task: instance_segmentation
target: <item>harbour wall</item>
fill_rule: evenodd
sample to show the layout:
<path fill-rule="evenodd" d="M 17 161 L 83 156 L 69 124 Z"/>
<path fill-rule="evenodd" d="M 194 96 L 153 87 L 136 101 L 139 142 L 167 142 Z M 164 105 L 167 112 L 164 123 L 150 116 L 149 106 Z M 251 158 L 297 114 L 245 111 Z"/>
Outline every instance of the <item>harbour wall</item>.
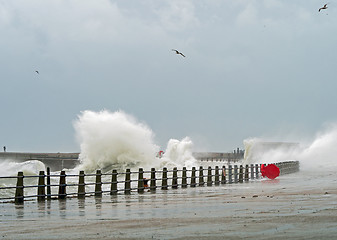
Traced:
<path fill-rule="evenodd" d="M 0 152 L 0 161 L 10 160 L 18 162 L 21 162 L 33 160 L 38 160 L 42 162 L 53 171 L 61 170 L 65 168 L 70 169 L 74 168 L 79 162 L 79 153 L 38 153 L 16 152 Z M 241 159 L 243 159 L 243 150 L 236 149 L 232 153 L 214 152 L 194 152 L 193 155 L 197 160 L 202 161 L 222 161 L 230 163 L 236 162 Z"/>
<path fill-rule="evenodd" d="M 64 168 L 72 169 L 73 168 L 79 163 L 79 153 L 36 153 L 14 152 L 1 152 L 0 155 L 0 161 L 11 160 L 11 161 L 20 162 L 28 161 L 33 160 L 38 160 L 42 162 L 53 171 L 56 171 L 61 170 Z"/>

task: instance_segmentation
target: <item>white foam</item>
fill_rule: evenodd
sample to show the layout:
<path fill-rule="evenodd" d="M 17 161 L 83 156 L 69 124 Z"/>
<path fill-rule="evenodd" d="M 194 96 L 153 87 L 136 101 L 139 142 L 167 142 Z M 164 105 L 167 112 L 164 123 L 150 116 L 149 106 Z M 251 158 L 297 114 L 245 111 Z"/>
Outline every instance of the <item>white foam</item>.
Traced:
<path fill-rule="evenodd" d="M 97 169 L 104 170 L 134 168 L 140 167 L 147 168 L 157 167 L 185 166 L 190 164 L 195 160 L 192 156 L 192 142 L 189 138 L 185 138 L 181 141 L 172 138 L 168 143 L 165 153 L 162 158 L 155 157 L 159 151 L 159 146 L 154 143 L 154 134 L 150 128 L 145 124 L 138 121 L 132 116 L 122 111 L 112 112 L 105 110 L 99 112 L 85 111 L 80 114 L 74 125 L 80 145 L 81 150 L 80 157 L 81 164 L 77 169 L 82 169 L 86 171 L 93 171 Z"/>
<path fill-rule="evenodd" d="M 191 168 L 192 166 L 196 166 L 197 160 L 193 157 L 192 152 L 193 144 L 190 138 L 186 137 L 180 141 L 176 139 L 170 139 L 167 145 L 166 151 L 165 152 L 161 160 L 162 162 L 161 166 L 170 167 L 184 167 Z"/>
<path fill-rule="evenodd" d="M 0 163 L 0 176 L 17 176 L 18 172 L 23 172 L 24 175 L 38 175 L 40 170 L 41 171 L 46 171 L 46 168 L 43 162 L 37 160 L 33 160 L 21 162 L 16 162 L 13 160 L 6 160 Z"/>
<path fill-rule="evenodd" d="M 325 171 L 330 170 L 337 171 L 337 158 L 336 160 L 337 152 L 337 124 L 329 124 L 324 130 L 317 133 L 309 143 L 300 142 L 299 147 L 295 148 L 272 148 L 269 150 L 264 149 L 264 151 L 256 151 L 255 144 L 265 140 L 256 138 L 252 138 L 244 140 L 245 150 L 245 163 L 268 163 L 292 160 L 296 160 L 300 161 L 301 170 L 310 171 Z"/>

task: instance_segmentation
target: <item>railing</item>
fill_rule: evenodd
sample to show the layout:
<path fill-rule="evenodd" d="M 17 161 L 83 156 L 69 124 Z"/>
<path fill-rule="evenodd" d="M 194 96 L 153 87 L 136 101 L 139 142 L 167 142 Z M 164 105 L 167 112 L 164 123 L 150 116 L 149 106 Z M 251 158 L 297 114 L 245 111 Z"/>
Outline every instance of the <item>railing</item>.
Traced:
<path fill-rule="evenodd" d="M 22 203 L 27 199 L 32 199 L 37 198 L 38 202 L 53 199 L 62 199 L 73 196 L 80 198 L 93 195 L 98 197 L 105 193 L 112 195 L 123 194 L 130 194 L 133 192 L 144 193 L 145 189 L 151 192 L 155 192 L 158 189 L 164 190 L 182 188 L 202 186 L 210 186 L 224 184 L 243 183 L 260 177 L 260 173 L 261 165 L 257 164 L 249 165 L 232 165 L 205 169 L 201 165 L 198 170 L 194 166 L 190 171 L 184 167 L 181 171 L 174 167 L 172 171 L 165 168 L 158 170 L 154 168 L 149 171 L 144 171 L 141 167 L 136 173 L 127 168 L 126 172 L 118 173 L 116 169 L 109 173 L 102 173 L 100 169 L 93 174 L 86 174 L 81 170 L 78 175 L 74 174 L 66 174 L 65 170 L 58 174 L 51 175 L 49 167 L 46 174 L 40 170 L 39 175 L 31 176 L 24 176 L 22 172 L 18 172 L 18 176 L 8 177 L 0 177 L 0 183 L 4 180 L 12 186 L 7 186 L 0 185 L 0 196 L 4 196 L 1 191 L 10 191 L 15 196 L 0 197 L 0 202 L 9 202 Z M 299 171 L 299 161 L 286 162 L 275 163 L 280 169 L 281 175 Z M 33 179 L 39 179 L 35 185 Z M 34 194 L 34 189 L 38 193 Z M 25 190 L 29 193 L 25 195 Z M 203 173 L 207 170 L 207 174 Z M 16 186 L 14 184 L 16 179 Z"/>
<path fill-rule="evenodd" d="M 236 163 L 244 159 L 240 158 L 212 158 L 206 157 L 208 158 L 199 158 L 198 160 L 202 162 L 220 162 L 227 163 L 228 165 L 232 163 Z"/>

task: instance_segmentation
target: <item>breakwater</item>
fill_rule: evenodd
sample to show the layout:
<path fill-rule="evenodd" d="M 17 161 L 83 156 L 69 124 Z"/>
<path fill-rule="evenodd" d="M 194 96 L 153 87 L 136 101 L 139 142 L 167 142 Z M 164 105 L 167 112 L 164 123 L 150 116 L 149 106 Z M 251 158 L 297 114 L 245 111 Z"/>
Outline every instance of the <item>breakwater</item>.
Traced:
<path fill-rule="evenodd" d="M 44 163 L 46 167 L 48 167 L 53 171 L 57 171 L 61 170 L 65 168 L 69 169 L 73 169 L 79 162 L 79 153 L 38 153 L 16 152 L 0 152 L 0 160 L 12 160 L 18 162 L 22 162 L 32 160 L 38 160 Z M 214 152 L 193 152 L 193 157 L 200 161 L 218 161 L 227 162 L 227 164 L 234 163 L 242 159 L 243 159 L 244 150 L 237 149 L 230 153 Z"/>

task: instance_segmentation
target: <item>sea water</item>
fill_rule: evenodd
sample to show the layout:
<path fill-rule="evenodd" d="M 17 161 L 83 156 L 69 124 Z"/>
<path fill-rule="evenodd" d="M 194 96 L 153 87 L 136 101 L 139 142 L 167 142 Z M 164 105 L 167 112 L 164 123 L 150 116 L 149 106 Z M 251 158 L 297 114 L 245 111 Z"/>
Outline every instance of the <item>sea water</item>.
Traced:
<path fill-rule="evenodd" d="M 147 170 L 154 168 L 159 170 L 166 166 L 169 169 L 186 167 L 190 170 L 193 166 L 197 167 L 202 164 L 195 159 L 192 154 L 193 148 L 193 142 L 188 136 L 180 140 L 174 139 L 169 140 L 161 158 L 157 157 L 160 147 L 155 143 L 154 134 L 150 127 L 144 123 L 139 121 L 134 117 L 122 111 L 112 112 L 105 110 L 99 112 L 87 111 L 81 112 L 74 123 L 74 127 L 76 131 L 76 136 L 79 142 L 81 151 L 79 158 L 81 163 L 73 169 L 66 169 L 67 174 L 78 174 L 81 169 L 88 173 L 94 173 L 97 169 L 101 169 L 105 173 L 111 173 L 112 169 L 116 169 L 120 172 L 124 172 L 128 168 L 135 172 L 140 168 Z M 299 148 L 291 151 L 282 149 L 268 151 L 261 153 L 260 158 L 252 163 L 269 163 L 293 160 L 300 160 L 300 170 L 310 174 L 318 171 L 325 175 L 328 172 L 335 172 L 337 169 L 337 163 L 336 159 L 337 151 L 337 125 L 332 124 L 324 130 L 319 132 L 312 140 L 307 142 Z M 46 168 L 42 162 L 38 161 L 29 161 L 17 163 L 9 159 L 0 163 L 0 176 L 16 176 L 18 171 L 23 171 L 24 175 L 38 175 L 39 171 L 46 171 Z M 15 186 L 16 179 L 0 179 L 0 187 Z M 15 190 L 0 190 L 0 197 L 8 196 L 12 197 Z M 25 184 L 36 185 L 37 178 L 24 179 Z M 245 145 L 250 144 L 254 144 L 254 141 L 261 141 L 261 139 L 250 139 L 244 140 Z M 66 183 L 77 183 L 78 179 L 68 177 Z M 35 190 L 25 189 L 25 194 L 35 194 Z M 58 178 L 52 178 L 52 184 L 58 185 Z M 85 180 L 95 181 L 94 176 Z M 204 163 L 205 167 L 212 164 L 208 163 Z M 250 163 L 246 158 L 244 163 Z M 51 174 L 59 175 L 59 172 Z M 93 188 L 93 186 L 87 186 L 87 188 Z M 70 191 L 76 192 L 76 188 Z M 108 181 L 112 179 L 104 179 Z"/>
<path fill-rule="evenodd" d="M 134 117 L 122 111 L 112 112 L 105 110 L 99 112 L 87 111 L 82 111 L 74 123 L 74 127 L 76 131 L 76 136 L 80 144 L 81 151 L 79 156 L 80 164 L 73 169 L 66 169 L 66 174 L 71 175 L 78 174 L 81 169 L 88 173 L 94 173 L 98 168 L 104 173 L 110 173 L 114 168 L 119 172 L 125 172 L 126 168 L 132 171 L 138 171 L 139 167 L 148 170 L 152 168 L 161 169 L 166 166 L 169 170 L 175 167 L 182 169 L 182 167 L 192 168 L 192 166 L 197 166 L 197 161 L 192 155 L 193 144 L 190 138 L 186 137 L 180 140 L 174 139 L 170 139 L 162 156 L 158 158 L 158 154 L 160 147 L 154 142 L 154 133 L 146 124 L 139 121 Z M 4 162 L 0 163 L 0 176 L 16 176 L 19 171 L 23 171 L 24 175 L 38 175 L 39 171 L 46 171 L 45 165 L 39 161 L 30 161 L 17 163 L 9 159 Z M 2 186 L 15 186 L 16 179 L 0 180 Z M 0 196 L 13 196 L 14 189 L 9 191 L 0 191 Z M 37 177 L 30 180 L 24 178 L 25 184 L 36 185 L 32 183 L 37 181 Z M 67 183 L 78 183 L 76 178 L 67 177 Z M 32 189 L 25 189 L 25 195 L 30 194 L 34 194 Z M 59 180 L 56 178 L 51 178 L 52 184 L 57 185 Z M 96 182 L 94 177 L 86 177 L 86 181 Z M 86 191 L 93 191 L 93 185 L 87 187 Z M 59 175 L 58 171 L 50 175 Z M 76 188 L 69 191 L 76 192 Z M 108 181 L 112 179 L 105 179 L 102 181 Z M 57 191 L 56 186 L 54 190 Z"/>

